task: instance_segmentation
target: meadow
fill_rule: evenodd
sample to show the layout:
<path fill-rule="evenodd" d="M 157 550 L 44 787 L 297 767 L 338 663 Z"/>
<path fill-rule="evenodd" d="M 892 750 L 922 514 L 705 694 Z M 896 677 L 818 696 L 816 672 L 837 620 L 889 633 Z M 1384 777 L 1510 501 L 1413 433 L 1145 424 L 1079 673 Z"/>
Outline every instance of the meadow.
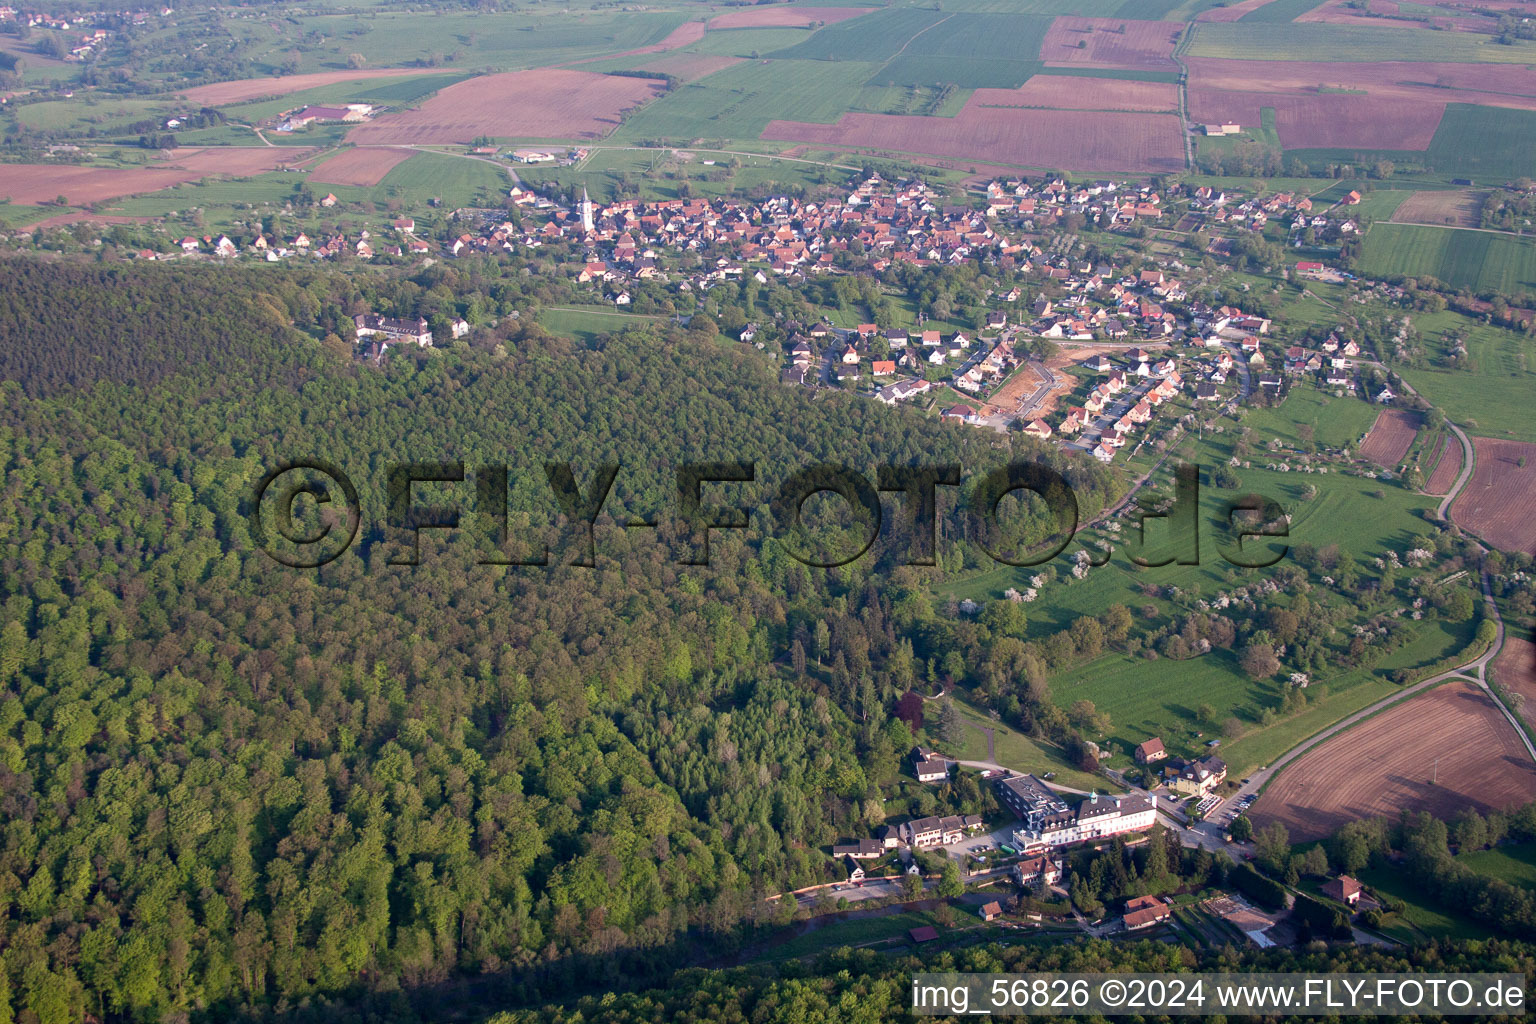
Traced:
<path fill-rule="evenodd" d="M 616 312 L 611 308 L 607 309 L 595 307 L 590 309 L 572 308 L 559 308 L 542 310 L 537 321 L 548 331 L 589 343 L 604 335 L 612 334 L 629 326 L 654 319 L 650 317 Z"/>
<path fill-rule="evenodd" d="M 1353 397 L 1337 398 L 1327 391 L 1305 384 L 1296 384 L 1280 407 L 1250 409 L 1244 420 L 1260 445 L 1275 437 L 1288 445 L 1300 447 L 1310 442 L 1328 448 L 1357 445 L 1374 421 L 1379 410 L 1368 402 Z"/>
<path fill-rule="evenodd" d="M 1510 294 L 1536 291 L 1536 239 L 1491 232 L 1405 224 L 1377 223 L 1371 228 L 1365 240 L 1360 262 L 1361 273 L 1379 277 L 1395 276 L 1434 277 L 1453 287 Z"/>
<path fill-rule="evenodd" d="M 1490 849 L 1460 854 L 1456 860 L 1480 874 L 1498 878 L 1513 884 L 1536 889 L 1536 846 L 1528 843 L 1509 843 Z"/>
<path fill-rule="evenodd" d="M 1432 368 L 1398 370 L 1407 382 L 1445 412 L 1446 416 L 1475 435 L 1536 442 L 1536 418 L 1530 415 L 1531 396 L 1536 393 L 1536 367 L 1532 366 L 1527 343 L 1515 332 L 1482 323 L 1451 311 L 1414 316 L 1415 325 L 1432 348 L 1437 348 L 1440 332 L 1451 329 L 1465 337 L 1469 355 L 1475 367 L 1474 371 Z"/>

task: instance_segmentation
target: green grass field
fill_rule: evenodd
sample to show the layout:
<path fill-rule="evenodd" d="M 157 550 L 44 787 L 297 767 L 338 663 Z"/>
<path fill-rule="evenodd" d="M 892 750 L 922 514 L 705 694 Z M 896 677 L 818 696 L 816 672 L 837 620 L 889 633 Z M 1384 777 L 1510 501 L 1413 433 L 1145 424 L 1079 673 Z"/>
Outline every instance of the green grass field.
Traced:
<path fill-rule="evenodd" d="M 1432 276 L 1453 287 L 1510 294 L 1536 290 L 1536 238 L 1481 231 L 1403 224 L 1379 223 L 1373 226 L 1366 238 L 1360 262 L 1361 273 L 1372 276 Z"/>
<path fill-rule="evenodd" d="M 1239 21 L 1253 23 L 1280 23 L 1289 22 L 1322 4 L 1323 0 L 1271 0 L 1261 6 L 1242 15 Z"/>
<path fill-rule="evenodd" d="M 547 309 L 540 314 L 539 323 L 552 333 L 574 338 L 584 342 L 590 342 L 603 335 L 614 333 L 630 325 L 646 322 L 654 318 L 615 312 L 612 308 L 606 309 L 595 307 L 591 309 Z"/>
<path fill-rule="evenodd" d="M 164 101 L 129 99 L 86 94 L 70 100 L 53 100 L 17 106 L 13 109 L 19 122 L 27 127 L 44 131 L 82 132 L 92 128 L 109 129 L 144 120 L 161 120 L 172 115 L 177 107 Z"/>
<path fill-rule="evenodd" d="M 768 55 L 779 58 L 836 61 L 882 61 L 891 59 L 918 34 L 953 16 L 938 11 L 909 8 L 887 8 L 821 29 L 802 43 Z"/>
<path fill-rule="evenodd" d="M 507 70 L 554 64 L 589 56 L 604 55 L 654 44 L 695 14 L 673 11 L 594 10 L 569 8 L 536 11 L 515 17 L 489 18 L 473 12 L 437 11 L 426 15 L 410 12 L 376 12 L 357 17 L 350 14 L 300 16 L 281 23 L 281 33 L 272 32 L 266 25 L 245 25 L 253 40 L 253 58 L 268 62 L 273 71 L 294 49 L 294 42 L 307 36 L 324 38 L 322 43 L 299 48 L 300 72 L 346 68 L 350 54 L 358 53 L 372 66 L 400 66 L 416 60 L 436 61 L 439 65 Z"/>
<path fill-rule="evenodd" d="M 1500 182 L 1531 174 L 1536 168 L 1536 112 L 1463 104 L 1448 104 L 1427 152 L 1429 161 L 1437 171 L 1475 178 L 1485 178 Z M 1531 60 L 1536 61 L 1536 50 L 1532 50 Z"/>
<path fill-rule="evenodd" d="M 1291 446 L 1301 446 L 1309 441 L 1323 447 L 1355 446 L 1369 429 L 1379 410 L 1369 403 L 1357 398 L 1338 398 L 1305 383 L 1292 388 L 1284 402 L 1277 407 L 1252 409 L 1243 422 L 1252 429 L 1256 441 L 1262 445 L 1274 437 Z"/>
<path fill-rule="evenodd" d="M 990 58 L 916 55 L 908 53 L 883 64 L 870 78 L 870 84 L 929 85 L 942 82 L 951 83 L 964 89 L 985 88 L 1017 88 L 1043 69 L 1043 64 L 1037 61 Z"/>
<path fill-rule="evenodd" d="M 1464 853 L 1457 857 L 1458 861 L 1480 874 L 1498 878 L 1513 884 L 1536 889 L 1536 845 L 1524 843 L 1502 845 L 1493 849 Z"/>
<path fill-rule="evenodd" d="M 1476 371 L 1402 368 L 1404 378 L 1455 421 L 1476 435 L 1536 442 L 1536 418 L 1529 416 L 1530 396 L 1536 392 L 1536 368 L 1527 343 L 1515 332 L 1481 323 L 1465 316 L 1450 311 L 1416 316 L 1414 320 L 1423 337 L 1436 340 L 1442 331 L 1453 330 L 1463 334 Z"/>
<path fill-rule="evenodd" d="M 1087 790 L 1104 787 L 1104 779 L 1096 775 L 1080 771 L 1068 762 L 1058 749 L 1025 736 L 1000 721 L 991 719 L 967 703 L 958 700 L 956 704 L 966 724 L 965 740 L 959 748 L 944 751 L 961 760 L 988 761 L 988 750 L 984 728 L 993 731 L 993 753 L 997 763 L 1009 768 L 1038 775 L 1055 772 L 1054 782 L 1071 788 Z M 937 716 L 938 707 L 930 702 L 925 709 L 926 713 Z"/>
<path fill-rule="evenodd" d="M 1509 46 L 1497 44 L 1489 36 L 1456 32 L 1434 32 L 1417 29 L 1311 23 L 1268 23 L 1243 20 L 1235 22 L 1201 22 L 1195 27 L 1193 39 L 1186 52 L 1188 56 L 1253 60 L 1354 62 L 1367 61 L 1428 61 L 1536 64 L 1536 42 L 1523 41 Z"/>
<path fill-rule="evenodd" d="M 849 109 L 849 104 L 877 68 L 868 62 L 807 60 L 742 63 L 681 87 L 629 115 L 613 135 L 614 140 L 674 139 L 685 143 L 695 139 L 757 138 L 771 120 L 778 119 L 831 123 Z"/>

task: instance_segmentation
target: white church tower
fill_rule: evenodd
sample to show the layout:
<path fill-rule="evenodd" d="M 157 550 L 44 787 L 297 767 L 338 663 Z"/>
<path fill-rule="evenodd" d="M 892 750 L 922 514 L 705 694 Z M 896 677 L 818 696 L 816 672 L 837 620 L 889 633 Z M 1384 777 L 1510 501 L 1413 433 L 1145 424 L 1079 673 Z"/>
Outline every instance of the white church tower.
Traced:
<path fill-rule="evenodd" d="M 583 231 L 587 234 L 593 234 L 595 227 L 594 208 L 584 184 L 582 199 L 580 205 L 580 213 Z"/>

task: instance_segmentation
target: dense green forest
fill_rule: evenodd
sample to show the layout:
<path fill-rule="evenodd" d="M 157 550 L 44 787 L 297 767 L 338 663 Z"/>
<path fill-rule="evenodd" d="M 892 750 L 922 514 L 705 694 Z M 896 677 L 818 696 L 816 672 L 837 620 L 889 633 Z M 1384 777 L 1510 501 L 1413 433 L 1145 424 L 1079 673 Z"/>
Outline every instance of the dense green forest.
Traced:
<path fill-rule="evenodd" d="M 510 1012 L 492 1018 L 493 1024 L 568 1024 L 596 1020 L 620 1024 L 667 1021 L 677 1024 L 812 1021 L 864 1024 L 893 1021 L 953 1021 L 966 1018 L 921 1016 L 910 1013 L 912 975 L 927 972 L 991 973 L 1068 972 L 1341 972 L 1504 971 L 1529 973 L 1536 964 L 1530 945 L 1505 941 L 1447 943 L 1406 950 L 1315 944 L 1301 950 L 1228 950 L 1201 953 L 1184 946 L 1155 941 L 1120 944 L 1093 940 L 1077 944 L 1035 943 L 1008 948 L 994 945 L 898 958 L 867 950 L 840 950 L 809 964 L 790 961 L 781 965 L 712 972 L 697 970 L 681 972 L 666 986 L 631 994 L 588 996 L 571 1003 Z M 1263 1018 L 1284 1023 L 1318 1018 L 1276 1015 Z M 1031 1015 L 1032 1020 L 1080 1020 L 1084 1018 Z M 1374 1019 L 1341 1015 L 1338 1020 Z"/>
<path fill-rule="evenodd" d="M 20 262 L 0 266 L 0 1020 L 221 1018 L 239 1006 L 323 1006 L 328 1001 L 489 976 L 531 998 L 577 980 L 614 981 L 672 967 L 687 948 L 716 948 L 761 914 L 762 893 L 822 879 L 832 866 L 817 847 L 880 816 L 880 781 L 896 764 L 912 735 L 887 710 L 915 664 L 957 652 L 982 659 L 992 640 L 982 624 L 952 623 L 935 614 L 921 572 L 893 565 L 902 545 L 838 570 L 812 570 L 787 557 L 761 530 L 715 531 L 710 566 L 682 565 L 668 523 L 679 461 L 756 460 L 765 487 L 813 463 L 994 465 L 1043 453 L 1023 440 L 961 430 L 841 395 L 814 400 L 772 378 L 771 371 L 674 326 L 632 332 L 582 348 L 510 319 L 486 346 L 362 363 L 338 342 L 336 311 L 391 298 L 326 274 L 191 273 Z M 545 460 L 623 465 L 597 529 L 597 567 L 510 568 L 475 564 L 471 531 L 424 541 L 422 565 L 392 566 L 384 468 L 395 460 L 509 464 L 513 533 L 559 540 L 557 505 L 540 470 Z M 249 534 L 250 488 L 265 469 L 285 459 L 320 455 L 345 467 L 356 480 L 371 518 L 355 550 L 320 570 L 293 570 L 273 563 Z M 1098 468 L 1066 467 L 1088 511 L 1110 492 Z M 625 530 L 629 515 L 658 516 L 657 531 Z M 420 283 L 365 281 L 364 288 L 422 289 Z"/>

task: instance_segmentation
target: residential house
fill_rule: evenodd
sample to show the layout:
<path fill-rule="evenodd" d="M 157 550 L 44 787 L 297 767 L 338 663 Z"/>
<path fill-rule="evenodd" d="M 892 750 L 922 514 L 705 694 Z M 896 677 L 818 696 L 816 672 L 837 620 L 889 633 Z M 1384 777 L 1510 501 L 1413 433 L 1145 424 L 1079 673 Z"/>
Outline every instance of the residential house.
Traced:
<path fill-rule="evenodd" d="M 1171 918 L 1172 911 L 1170 906 L 1157 897 L 1148 895 L 1136 897 L 1127 901 L 1122 918 L 1125 931 L 1136 931 L 1152 927 Z"/>
<path fill-rule="evenodd" d="M 1147 765 L 1167 757 L 1167 753 L 1160 737 L 1152 737 L 1135 747 L 1134 756 L 1137 763 Z"/>
<path fill-rule="evenodd" d="M 1172 761 L 1169 766 L 1169 787 L 1174 793 L 1204 797 L 1227 778 L 1227 764 L 1213 755 L 1193 761 Z"/>
<path fill-rule="evenodd" d="M 1330 880 L 1320 888 L 1323 895 L 1352 907 L 1358 904 L 1363 890 L 1361 883 L 1348 875 L 1342 875 Z"/>
<path fill-rule="evenodd" d="M 847 843 L 835 844 L 832 849 L 833 857 L 838 858 L 846 857 L 853 859 L 874 859 L 883 855 L 885 848 L 884 844 L 876 839 L 860 839 Z"/>

